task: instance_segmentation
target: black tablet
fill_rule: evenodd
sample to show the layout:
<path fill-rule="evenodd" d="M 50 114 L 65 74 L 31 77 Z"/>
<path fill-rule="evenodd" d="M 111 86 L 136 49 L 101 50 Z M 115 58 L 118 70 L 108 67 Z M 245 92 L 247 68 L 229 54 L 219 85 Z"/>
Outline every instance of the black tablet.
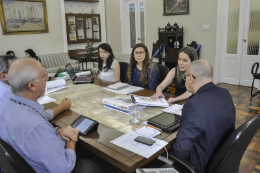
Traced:
<path fill-rule="evenodd" d="M 174 125 L 180 121 L 180 116 L 173 114 L 171 114 L 163 112 L 163 113 L 160 114 L 154 117 L 147 120 L 148 122 L 148 124 L 155 125 L 160 128 L 160 127 L 165 129 L 170 127 Z"/>
<path fill-rule="evenodd" d="M 94 131 L 97 131 L 98 125 L 99 123 L 98 122 L 94 120 L 89 118 L 82 115 L 80 115 L 71 125 L 71 127 L 78 129 L 80 134 L 85 135 L 86 135 Z"/>

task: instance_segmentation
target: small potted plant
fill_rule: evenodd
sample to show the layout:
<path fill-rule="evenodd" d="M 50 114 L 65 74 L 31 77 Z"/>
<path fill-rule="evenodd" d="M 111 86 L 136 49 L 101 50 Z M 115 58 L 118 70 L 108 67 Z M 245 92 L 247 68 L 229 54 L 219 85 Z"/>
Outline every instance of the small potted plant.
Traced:
<path fill-rule="evenodd" d="M 86 43 L 86 51 L 87 55 L 86 53 L 86 58 L 89 59 L 94 56 L 93 48 L 93 44 L 95 43 L 89 41 L 89 39 Z"/>

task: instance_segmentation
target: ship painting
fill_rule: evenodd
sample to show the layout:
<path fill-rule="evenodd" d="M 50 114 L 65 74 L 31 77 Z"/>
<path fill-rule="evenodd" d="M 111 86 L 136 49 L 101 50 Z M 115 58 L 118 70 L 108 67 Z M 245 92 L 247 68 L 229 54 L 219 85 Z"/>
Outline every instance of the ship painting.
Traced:
<path fill-rule="evenodd" d="M 17 1 L 3 0 L 3 7 L 6 24 L 7 31 L 20 31 L 41 30 L 45 29 L 44 16 L 43 7 L 43 3 L 41 2 L 20 1 Z"/>

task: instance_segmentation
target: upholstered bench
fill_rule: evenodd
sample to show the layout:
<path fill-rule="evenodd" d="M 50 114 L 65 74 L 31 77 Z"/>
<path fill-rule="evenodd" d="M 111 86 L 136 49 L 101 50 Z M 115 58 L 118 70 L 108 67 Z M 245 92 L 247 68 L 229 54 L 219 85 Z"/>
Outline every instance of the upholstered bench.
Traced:
<path fill-rule="evenodd" d="M 64 52 L 62 53 L 56 53 L 41 55 L 37 55 L 41 60 L 42 61 L 42 65 L 45 67 L 46 71 L 47 74 L 52 73 L 56 73 L 59 68 L 64 69 L 66 64 L 70 63 L 74 69 L 74 70 L 78 70 L 80 69 L 80 65 L 78 60 L 73 60 L 69 57 L 68 53 Z M 23 58 L 27 58 L 25 57 L 20 57 Z"/>

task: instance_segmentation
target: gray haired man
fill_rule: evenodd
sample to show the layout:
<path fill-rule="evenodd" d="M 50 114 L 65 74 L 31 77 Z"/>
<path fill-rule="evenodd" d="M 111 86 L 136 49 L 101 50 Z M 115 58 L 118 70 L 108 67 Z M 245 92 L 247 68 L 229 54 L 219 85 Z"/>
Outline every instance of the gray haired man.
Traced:
<path fill-rule="evenodd" d="M 13 56 L 5 55 L 4 56 L 0 56 L 0 104 L 7 100 L 11 97 L 12 93 L 9 83 L 7 75 L 10 67 L 13 62 L 17 60 L 17 57 Z M 69 109 L 71 105 L 71 103 L 70 99 L 63 99 L 59 105 L 51 110 L 49 109 L 43 112 L 44 116 L 49 120 L 53 119 L 54 117 L 63 111 Z M 25 77 L 21 77 L 22 80 Z M 30 73 L 29 71 L 28 73 Z"/>
<path fill-rule="evenodd" d="M 11 94 L 11 92 L 7 76 L 10 65 L 16 60 L 17 60 L 17 57 L 13 56 L 5 55 L 7 56 L 0 56 L 0 104 L 5 101 L 9 99 Z"/>
<path fill-rule="evenodd" d="M 71 126 L 55 130 L 43 113 L 44 106 L 37 103 L 37 99 L 45 92 L 46 82 L 48 79 L 45 70 L 39 62 L 30 58 L 15 61 L 11 66 L 8 75 L 9 82 L 13 93 L 10 99 L 0 105 L 0 120 L 1 124 L 0 129 L 0 138 L 1 138 L 15 149 L 36 172 L 47 173 L 47 172 L 70 173 L 86 172 L 99 173 L 115 172 L 111 166 L 111 170 L 102 163 L 102 161 L 97 162 L 91 159 L 81 157 L 80 154 L 77 154 L 77 163 L 75 149 L 79 131 Z M 67 99 L 69 103 L 71 101 Z"/>

